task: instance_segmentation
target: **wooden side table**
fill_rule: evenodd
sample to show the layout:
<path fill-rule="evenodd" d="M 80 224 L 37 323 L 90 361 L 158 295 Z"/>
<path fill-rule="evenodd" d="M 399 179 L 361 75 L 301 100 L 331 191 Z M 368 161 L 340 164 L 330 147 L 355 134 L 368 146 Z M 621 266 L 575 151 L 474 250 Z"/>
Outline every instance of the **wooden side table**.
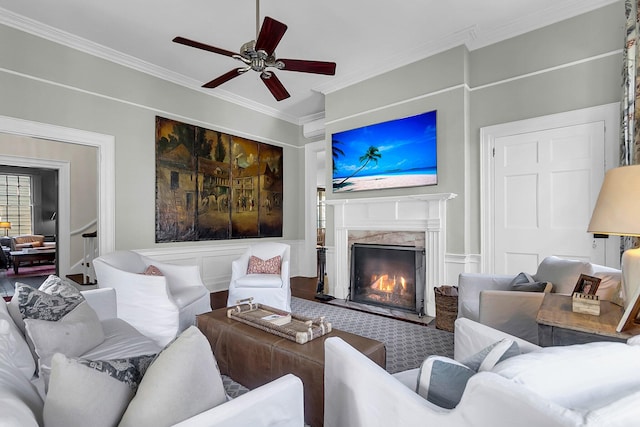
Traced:
<path fill-rule="evenodd" d="M 619 333 L 615 331 L 623 313 L 623 308 L 608 301 L 601 301 L 600 316 L 572 312 L 572 296 L 546 293 L 537 315 L 539 342 L 541 346 L 551 346 L 579 344 L 597 341 L 611 341 L 624 342 L 629 338 L 640 333 L 640 325 L 634 324 L 631 328 Z"/>

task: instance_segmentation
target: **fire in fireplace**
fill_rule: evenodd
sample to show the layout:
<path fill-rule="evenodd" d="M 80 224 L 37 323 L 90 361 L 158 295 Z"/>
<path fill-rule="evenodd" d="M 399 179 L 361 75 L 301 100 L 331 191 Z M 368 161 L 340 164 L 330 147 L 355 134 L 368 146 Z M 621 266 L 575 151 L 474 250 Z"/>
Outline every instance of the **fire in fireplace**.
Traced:
<path fill-rule="evenodd" d="M 354 243 L 351 248 L 351 278 L 349 299 L 353 301 L 407 311 L 424 315 L 425 253 L 424 248 L 406 246 Z"/>

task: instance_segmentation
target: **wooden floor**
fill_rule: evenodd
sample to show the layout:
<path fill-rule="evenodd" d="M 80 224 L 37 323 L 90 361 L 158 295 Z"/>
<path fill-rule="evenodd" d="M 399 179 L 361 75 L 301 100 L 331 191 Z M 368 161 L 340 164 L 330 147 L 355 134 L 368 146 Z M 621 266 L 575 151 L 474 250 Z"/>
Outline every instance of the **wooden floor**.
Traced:
<path fill-rule="evenodd" d="M 317 277 L 292 277 L 290 280 L 292 296 L 305 299 L 318 301 L 315 298 L 317 286 Z M 211 303 L 212 309 L 214 309 L 226 307 L 228 294 L 227 290 L 211 293 Z"/>

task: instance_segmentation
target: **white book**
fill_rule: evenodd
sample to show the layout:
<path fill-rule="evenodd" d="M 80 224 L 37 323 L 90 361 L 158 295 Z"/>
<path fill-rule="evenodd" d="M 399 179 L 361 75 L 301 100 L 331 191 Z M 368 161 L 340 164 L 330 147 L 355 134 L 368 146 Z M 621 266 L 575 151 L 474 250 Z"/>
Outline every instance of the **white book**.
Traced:
<path fill-rule="evenodd" d="M 276 325 L 283 325 L 291 322 L 291 315 L 289 314 L 285 315 L 275 314 L 270 314 L 272 315 L 265 316 L 260 319 L 266 321 L 267 321 Z"/>

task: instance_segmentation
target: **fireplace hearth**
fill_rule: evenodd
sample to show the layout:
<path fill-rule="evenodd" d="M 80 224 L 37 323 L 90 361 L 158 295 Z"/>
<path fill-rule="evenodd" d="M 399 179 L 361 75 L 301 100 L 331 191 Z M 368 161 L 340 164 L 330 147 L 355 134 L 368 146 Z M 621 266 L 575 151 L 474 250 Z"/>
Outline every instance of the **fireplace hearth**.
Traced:
<path fill-rule="evenodd" d="M 351 248 L 351 275 L 349 300 L 360 303 L 374 305 L 416 313 L 421 317 L 425 314 L 424 298 L 425 268 L 425 249 L 409 246 L 374 244 L 354 243 Z"/>

